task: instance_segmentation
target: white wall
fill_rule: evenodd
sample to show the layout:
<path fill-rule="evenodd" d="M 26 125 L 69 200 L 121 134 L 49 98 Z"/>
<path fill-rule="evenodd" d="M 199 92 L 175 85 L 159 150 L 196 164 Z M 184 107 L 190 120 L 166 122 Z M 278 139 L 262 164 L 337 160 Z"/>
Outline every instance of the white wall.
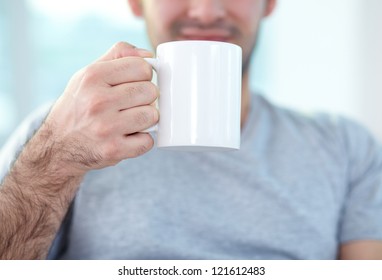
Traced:
<path fill-rule="evenodd" d="M 382 55 L 382 0 L 369 0 L 364 2 L 360 10 L 361 14 L 360 18 L 361 24 L 358 30 L 359 38 L 359 63 L 358 74 L 361 78 L 361 89 L 359 93 L 361 102 L 360 103 L 361 113 L 359 117 L 363 121 L 375 132 L 380 139 L 382 139 Z"/>
<path fill-rule="evenodd" d="M 381 73 L 382 27 L 382 1 L 378 0 L 279 0 L 279 4 L 275 13 L 267 22 L 264 31 L 267 35 L 263 36 L 264 43 L 267 47 L 267 59 L 271 60 L 270 64 L 266 70 L 267 83 L 262 86 L 274 101 L 286 106 L 303 110 L 313 110 L 326 111 L 343 114 L 362 122 L 370 128 L 382 141 L 382 126 L 377 123 L 382 120 L 382 113 L 379 109 L 382 99 Z"/>

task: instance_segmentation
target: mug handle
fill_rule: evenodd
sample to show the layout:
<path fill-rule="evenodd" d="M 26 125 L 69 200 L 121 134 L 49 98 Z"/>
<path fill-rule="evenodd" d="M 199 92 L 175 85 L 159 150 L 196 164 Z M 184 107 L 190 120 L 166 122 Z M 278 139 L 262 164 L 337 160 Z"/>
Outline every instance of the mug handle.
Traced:
<path fill-rule="evenodd" d="M 159 60 L 156 58 L 144 58 L 144 60 L 150 64 L 157 73 L 159 69 Z"/>
<path fill-rule="evenodd" d="M 159 67 L 159 63 L 158 59 L 154 58 L 144 58 L 145 61 L 149 63 L 152 67 L 154 71 L 158 72 Z M 155 125 L 146 129 L 140 132 L 146 133 L 153 132 L 158 132 L 158 124 L 155 124 Z M 159 109 L 158 105 L 158 102 L 156 101 L 157 106 Z"/>

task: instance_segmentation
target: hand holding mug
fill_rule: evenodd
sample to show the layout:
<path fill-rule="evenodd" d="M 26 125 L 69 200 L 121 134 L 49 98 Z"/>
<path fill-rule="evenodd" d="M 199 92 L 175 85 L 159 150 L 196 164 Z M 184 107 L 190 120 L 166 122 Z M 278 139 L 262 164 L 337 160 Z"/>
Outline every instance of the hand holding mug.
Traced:
<path fill-rule="evenodd" d="M 70 81 L 64 93 L 55 104 L 41 129 L 48 129 L 52 139 L 56 142 L 57 151 L 64 166 L 77 172 L 81 172 L 113 165 L 124 159 L 139 156 L 151 149 L 153 145 L 153 139 L 149 134 L 140 132 L 158 123 L 159 115 L 157 109 L 151 105 L 158 97 L 158 88 L 151 82 L 152 76 L 152 70 L 150 66 L 143 58 L 152 56 L 149 52 L 138 49 L 126 43 L 118 43 L 107 53 L 97 61 L 78 72 Z"/>
<path fill-rule="evenodd" d="M 161 117 L 157 129 L 157 147 L 187 151 L 219 151 L 240 149 L 241 67 L 241 48 L 235 45 L 222 42 L 196 41 L 165 42 L 157 47 L 157 59 L 151 59 L 151 53 L 138 49 L 125 43 L 116 44 L 112 49 L 97 61 L 77 73 L 70 81 L 64 93 L 55 104 L 39 132 L 48 135 L 50 140 L 55 142 L 55 155 L 63 168 L 75 173 L 84 173 L 90 170 L 117 164 L 121 160 L 142 155 L 153 147 L 153 140 L 150 134 L 142 132 L 158 123 L 159 117 L 158 111 L 152 104 L 158 97 L 160 88 L 159 108 Z M 152 83 L 152 70 L 150 63 L 158 73 L 158 87 Z"/>

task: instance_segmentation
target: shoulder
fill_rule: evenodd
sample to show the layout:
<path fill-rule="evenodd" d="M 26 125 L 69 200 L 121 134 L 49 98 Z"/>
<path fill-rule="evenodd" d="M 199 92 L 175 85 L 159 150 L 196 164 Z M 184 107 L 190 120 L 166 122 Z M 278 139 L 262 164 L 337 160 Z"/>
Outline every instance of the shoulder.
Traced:
<path fill-rule="evenodd" d="M 361 146 L 366 147 L 371 145 L 378 147 L 380 144 L 368 129 L 357 121 L 346 117 L 334 114 L 318 112 L 306 112 L 293 110 L 276 105 L 260 95 L 255 98 L 265 112 L 273 126 L 283 130 L 284 132 L 293 133 L 307 140 L 312 139 L 316 139 L 316 141 L 322 141 L 323 144 L 335 143 L 342 146 L 345 149 L 353 149 Z"/>

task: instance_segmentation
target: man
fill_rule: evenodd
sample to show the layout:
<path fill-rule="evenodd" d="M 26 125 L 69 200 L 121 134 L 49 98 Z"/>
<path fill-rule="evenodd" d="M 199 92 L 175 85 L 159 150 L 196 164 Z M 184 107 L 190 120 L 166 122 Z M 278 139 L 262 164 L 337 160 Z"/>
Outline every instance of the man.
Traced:
<path fill-rule="evenodd" d="M 118 43 L 100 59 L 74 75 L 63 94 L 50 110 L 36 116 L 4 149 L 3 160 L 4 178 L 0 191 L 0 257 L 17 259 L 45 258 L 49 252 L 49 258 L 91 259 L 287 259 L 382 258 L 382 154 L 380 146 L 359 126 L 348 121 L 325 116 L 309 117 L 275 107 L 260 96 L 250 94 L 248 83 L 249 63 L 261 19 L 272 13 L 276 0 L 156 0 L 129 0 L 133 13 L 146 19 L 149 36 L 154 47 L 163 42 L 177 40 L 222 40 L 240 45 L 243 50 L 242 132 L 241 151 L 228 153 L 193 153 L 152 150 L 154 139 L 148 134 L 140 132 L 156 123 L 160 116 L 151 104 L 158 96 L 158 89 L 151 83 L 152 69 L 143 59 L 153 54 L 125 43 Z M 18 150 L 20 154 L 7 172 L 7 163 Z"/>

